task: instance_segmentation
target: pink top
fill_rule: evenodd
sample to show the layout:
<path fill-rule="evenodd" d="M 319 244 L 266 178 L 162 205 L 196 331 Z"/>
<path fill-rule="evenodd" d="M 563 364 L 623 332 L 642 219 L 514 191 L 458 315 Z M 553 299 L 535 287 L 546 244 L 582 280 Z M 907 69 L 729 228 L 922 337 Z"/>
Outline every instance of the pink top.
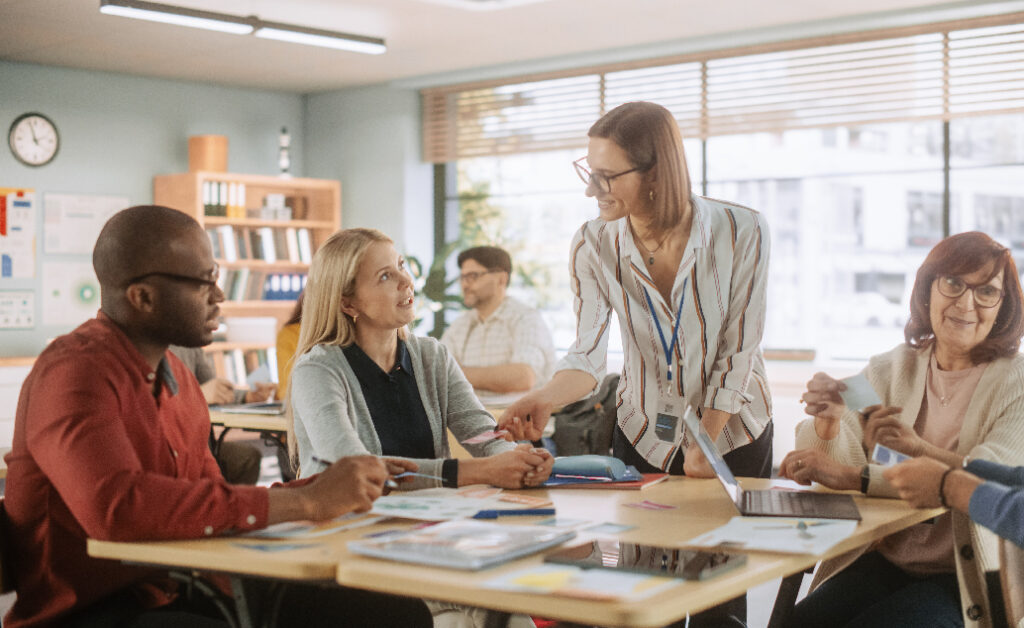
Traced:
<path fill-rule="evenodd" d="M 987 363 L 956 371 L 940 371 L 934 353 L 930 359 L 925 398 L 913 429 L 928 443 L 954 452 L 958 445 L 963 418 Z M 950 514 L 946 513 L 929 523 L 918 524 L 882 539 L 878 549 L 886 559 L 910 573 L 922 575 L 955 571 L 954 542 Z"/>

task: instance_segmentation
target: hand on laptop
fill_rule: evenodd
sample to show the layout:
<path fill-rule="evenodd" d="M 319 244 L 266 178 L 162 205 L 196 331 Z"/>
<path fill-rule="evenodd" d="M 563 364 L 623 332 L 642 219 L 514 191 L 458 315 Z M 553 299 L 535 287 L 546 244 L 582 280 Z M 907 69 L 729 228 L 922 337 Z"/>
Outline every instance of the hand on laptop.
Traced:
<path fill-rule="evenodd" d="M 707 459 L 694 440 L 684 452 L 684 472 L 687 477 L 704 478 L 711 478 L 715 477 L 715 473 Z"/>
<path fill-rule="evenodd" d="M 860 488 L 860 467 L 839 463 L 820 450 L 814 449 L 804 449 L 793 451 L 786 455 L 781 464 L 779 470 L 780 477 L 790 479 L 800 484 L 809 485 L 813 482 L 817 482 L 829 488 L 840 490 L 855 490 Z"/>
<path fill-rule="evenodd" d="M 253 386 L 246 394 L 245 403 L 255 403 L 270 400 L 276 391 L 277 385 L 269 382 L 259 382 L 253 384 Z"/>

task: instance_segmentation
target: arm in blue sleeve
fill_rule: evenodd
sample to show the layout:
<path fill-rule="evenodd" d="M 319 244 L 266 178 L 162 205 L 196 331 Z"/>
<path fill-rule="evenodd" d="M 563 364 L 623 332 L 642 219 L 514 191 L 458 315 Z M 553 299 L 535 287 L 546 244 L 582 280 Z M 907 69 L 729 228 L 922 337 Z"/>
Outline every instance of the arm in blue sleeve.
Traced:
<path fill-rule="evenodd" d="M 987 481 L 976 488 L 971 496 L 969 504 L 969 516 L 975 522 L 991 530 L 1000 536 L 1024 548 L 1024 488 L 1010 487 L 991 481 Z"/>
<path fill-rule="evenodd" d="M 971 460 L 967 465 L 966 470 L 983 479 L 993 481 L 1007 486 L 1016 487 L 1024 487 L 1024 466 L 1013 467 L 985 460 L 977 459 L 979 460 Z"/>

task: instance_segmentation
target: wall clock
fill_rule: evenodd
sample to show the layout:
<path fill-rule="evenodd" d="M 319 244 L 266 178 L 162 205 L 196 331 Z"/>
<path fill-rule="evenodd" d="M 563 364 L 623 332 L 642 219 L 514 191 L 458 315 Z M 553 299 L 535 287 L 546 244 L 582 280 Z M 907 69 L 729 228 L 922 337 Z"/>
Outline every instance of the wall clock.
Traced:
<path fill-rule="evenodd" d="M 52 161 L 58 152 L 60 141 L 59 133 L 55 125 L 49 118 L 42 114 L 33 112 L 24 114 L 15 119 L 9 130 L 9 146 L 14 156 L 25 165 L 35 167 L 42 166 Z"/>

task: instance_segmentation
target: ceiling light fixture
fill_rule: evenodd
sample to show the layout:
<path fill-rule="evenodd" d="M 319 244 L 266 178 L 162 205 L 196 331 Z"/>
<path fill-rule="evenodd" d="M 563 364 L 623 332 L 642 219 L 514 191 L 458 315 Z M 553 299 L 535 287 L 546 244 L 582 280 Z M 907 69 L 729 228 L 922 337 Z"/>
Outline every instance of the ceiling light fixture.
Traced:
<path fill-rule="evenodd" d="M 177 7 L 138 0 L 101 0 L 100 7 L 101 13 L 216 31 L 242 35 L 253 33 L 254 27 L 251 20 L 219 13 Z"/>
<path fill-rule="evenodd" d="M 384 39 L 261 20 L 257 16 L 243 17 L 208 11 L 190 9 L 140 0 L 100 0 L 101 13 L 243 35 L 254 34 L 258 37 L 308 45 L 312 45 L 368 54 L 381 54 L 387 51 Z"/>
<path fill-rule="evenodd" d="M 260 21 L 254 34 L 257 37 L 310 45 L 326 47 L 368 54 L 383 54 L 387 50 L 383 39 L 362 36 L 306 27 L 295 26 L 281 23 Z"/>

